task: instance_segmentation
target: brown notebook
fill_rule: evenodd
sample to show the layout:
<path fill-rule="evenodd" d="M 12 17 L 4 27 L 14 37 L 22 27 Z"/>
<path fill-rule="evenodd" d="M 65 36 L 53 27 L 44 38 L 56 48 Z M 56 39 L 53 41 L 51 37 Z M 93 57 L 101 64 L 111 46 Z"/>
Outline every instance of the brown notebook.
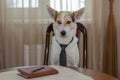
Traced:
<path fill-rule="evenodd" d="M 27 78 L 32 78 L 45 76 L 55 74 L 59 73 L 58 72 L 57 70 L 53 68 L 48 66 L 44 66 L 40 67 L 41 66 L 37 67 L 38 66 L 34 67 L 22 68 L 21 68 L 17 70 L 21 73 L 19 75 L 24 77 Z"/>

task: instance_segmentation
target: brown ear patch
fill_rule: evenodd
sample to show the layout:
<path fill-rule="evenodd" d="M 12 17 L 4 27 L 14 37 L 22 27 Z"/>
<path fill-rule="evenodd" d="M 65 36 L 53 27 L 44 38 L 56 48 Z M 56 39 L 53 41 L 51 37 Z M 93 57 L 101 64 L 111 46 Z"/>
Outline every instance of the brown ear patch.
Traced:
<path fill-rule="evenodd" d="M 60 12 L 58 12 L 56 17 L 55 22 L 56 27 L 70 27 L 68 28 L 72 30 L 73 29 L 74 17 L 72 12 L 63 11 L 65 12 L 62 11 Z"/>
<path fill-rule="evenodd" d="M 56 10 L 55 15 L 56 13 L 55 17 L 55 21 L 56 21 L 58 14 L 57 15 L 58 12 Z"/>
<path fill-rule="evenodd" d="M 61 12 L 57 13 L 57 15 L 55 21 L 68 20 L 70 20 L 74 21 L 73 18 L 74 18 L 72 14 L 72 12 Z"/>

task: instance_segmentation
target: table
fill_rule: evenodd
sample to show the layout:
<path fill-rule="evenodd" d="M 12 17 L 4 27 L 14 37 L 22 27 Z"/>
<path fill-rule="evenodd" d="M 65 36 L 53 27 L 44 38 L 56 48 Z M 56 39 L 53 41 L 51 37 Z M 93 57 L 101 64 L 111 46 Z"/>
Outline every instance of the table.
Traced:
<path fill-rule="evenodd" d="M 118 79 L 114 77 L 104 73 L 95 71 L 93 70 L 80 68 L 73 68 L 72 66 L 72 70 L 73 69 L 84 74 L 92 77 L 93 79 L 98 80 L 118 80 Z"/>
<path fill-rule="evenodd" d="M 118 79 L 112 76 L 108 75 L 104 73 L 98 72 L 93 70 L 80 68 L 72 67 L 68 67 L 70 68 L 84 74 L 92 77 L 93 79 L 98 80 L 118 80 Z M 14 67 L 16 68 L 11 68 L 0 70 L 0 72 L 11 71 L 11 70 L 15 70 L 19 68 L 22 68 L 20 67 Z M 28 67 L 28 66 L 27 65 L 27 67 Z"/>

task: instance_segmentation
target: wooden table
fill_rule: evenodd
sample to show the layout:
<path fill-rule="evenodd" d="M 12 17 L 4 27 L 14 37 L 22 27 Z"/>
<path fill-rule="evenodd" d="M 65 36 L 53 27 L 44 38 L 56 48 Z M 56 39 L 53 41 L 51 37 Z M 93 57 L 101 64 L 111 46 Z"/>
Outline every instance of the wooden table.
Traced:
<path fill-rule="evenodd" d="M 114 77 L 104 73 L 95 71 L 93 70 L 80 68 L 73 68 L 73 67 L 71 68 L 79 72 L 92 77 L 93 79 L 98 80 L 118 80 L 118 79 Z"/>
<path fill-rule="evenodd" d="M 71 67 L 70 68 L 84 74 L 90 76 L 94 79 L 97 80 L 118 80 L 118 79 L 112 76 L 108 75 L 104 73 L 99 72 L 88 69 L 79 68 Z M 0 72 L 11 71 L 11 70 L 15 70 L 22 67 L 17 67 L 15 68 L 11 68 L 0 70 Z"/>

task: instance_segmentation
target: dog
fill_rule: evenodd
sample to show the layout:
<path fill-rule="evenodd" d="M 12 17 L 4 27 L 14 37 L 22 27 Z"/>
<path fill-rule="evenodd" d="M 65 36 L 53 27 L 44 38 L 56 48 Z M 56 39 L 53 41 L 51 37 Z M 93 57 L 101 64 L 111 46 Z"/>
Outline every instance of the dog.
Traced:
<path fill-rule="evenodd" d="M 49 6 L 47 6 L 47 9 L 49 14 L 53 19 L 54 21 L 53 26 L 54 34 L 55 34 L 52 38 L 51 52 L 50 55 L 50 64 L 53 65 L 69 66 L 71 66 L 78 67 L 79 63 L 79 53 L 78 46 L 77 44 L 78 40 L 76 36 L 76 30 L 77 28 L 76 23 L 75 21 L 79 19 L 80 19 L 80 18 L 84 12 L 85 10 L 85 8 L 82 8 L 78 10 L 73 12 L 65 11 L 61 11 L 59 12 Z"/>

